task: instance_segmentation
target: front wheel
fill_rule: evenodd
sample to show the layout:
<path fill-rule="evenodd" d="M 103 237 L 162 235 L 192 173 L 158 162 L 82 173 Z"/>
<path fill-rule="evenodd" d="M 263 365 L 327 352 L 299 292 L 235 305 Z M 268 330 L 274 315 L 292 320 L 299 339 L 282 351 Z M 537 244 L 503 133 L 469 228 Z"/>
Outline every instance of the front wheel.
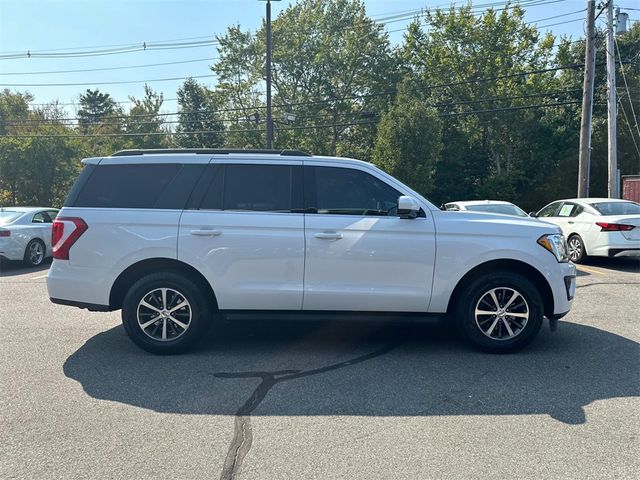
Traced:
<path fill-rule="evenodd" d="M 474 280 L 467 286 L 459 297 L 459 303 L 456 314 L 456 325 L 463 337 L 481 350 L 493 353 L 511 353 L 523 348 L 533 340 L 540 330 L 543 320 L 543 303 L 537 288 L 526 278 L 513 272 L 497 272 L 484 275 Z"/>
<path fill-rule="evenodd" d="M 211 313 L 210 304 L 196 284 L 186 277 L 172 272 L 149 274 L 132 285 L 123 301 L 122 318 L 125 330 L 133 342 L 142 349 L 155 354 L 171 354 L 185 352 L 191 348 L 201 339 L 211 323 Z"/>
<path fill-rule="evenodd" d="M 570 236 L 567 242 L 569 251 L 569 256 L 571 261 L 575 263 L 582 263 L 586 258 L 586 256 L 584 244 L 580 236 L 575 234 Z"/>

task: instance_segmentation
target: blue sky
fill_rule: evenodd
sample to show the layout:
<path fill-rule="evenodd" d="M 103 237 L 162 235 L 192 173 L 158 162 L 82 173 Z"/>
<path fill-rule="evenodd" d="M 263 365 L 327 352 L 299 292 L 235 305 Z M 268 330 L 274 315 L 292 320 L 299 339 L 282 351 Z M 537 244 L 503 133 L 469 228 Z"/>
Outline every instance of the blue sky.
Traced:
<path fill-rule="evenodd" d="M 139 44 L 196 37 L 211 38 L 237 22 L 245 29 L 256 29 L 264 16 L 265 2 L 253 0 L 0 0 L 0 55 L 10 52 L 49 51 L 60 49 L 83 49 L 122 44 Z M 57 99 L 64 103 L 74 103 L 86 88 L 98 88 L 109 93 L 118 101 L 127 101 L 129 95 L 141 97 L 145 80 L 212 74 L 208 67 L 217 55 L 215 47 L 210 46 L 173 50 L 150 50 L 121 54 L 75 58 L 30 58 L 0 59 L 0 88 L 5 88 L 6 84 L 79 83 L 83 85 L 8 87 L 22 91 L 27 90 L 35 96 L 34 104 Z M 528 7 L 525 20 L 531 22 L 558 15 L 569 14 L 552 20 L 540 21 L 539 25 L 567 22 L 545 28 L 557 35 L 565 34 L 577 38 L 582 35 L 584 12 L 572 13 L 585 8 L 586 0 L 564 0 L 550 4 Z M 364 0 L 370 16 L 381 18 L 388 14 L 426 7 L 451 5 L 445 0 Z M 164 92 L 166 100 L 162 111 L 176 111 L 175 92 L 183 80 L 148 82 L 155 90 Z M 183 64 L 72 73 L 32 73 L 56 71 L 136 66 L 189 60 Z M 295 0 L 273 2 L 273 16 L 283 9 Z M 403 29 L 407 21 L 388 23 L 387 30 Z M 620 0 L 619 6 L 638 7 L 636 0 Z M 98 82 L 135 81 L 129 84 L 102 85 Z M 402 32 L 395 32 L 390 35 L 394 42 L 402 41 Z M 201 78 L 200 82 L 213 86 L 215 78 Z M 475 0 L 474 5 L 491 3 L 496 0 Z M 72 113 L 75 107 L 71 104 L 68 108 Z"/>

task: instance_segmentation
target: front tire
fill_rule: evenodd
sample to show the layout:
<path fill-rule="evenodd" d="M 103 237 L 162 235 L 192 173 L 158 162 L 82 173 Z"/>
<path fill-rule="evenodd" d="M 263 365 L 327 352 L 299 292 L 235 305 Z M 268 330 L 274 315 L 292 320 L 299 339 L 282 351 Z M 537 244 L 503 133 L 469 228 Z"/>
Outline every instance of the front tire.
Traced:
<path fill-rule="evenodd" d="M 513 272 L 497 272 L 484 275 L 472 281 L 461 293 L 456 314 L 456 323 L 458 330 L 465 339 L 477 348 L 490 353 L 510 353 L 520 350 L 530 343 L 537 335 L 543 322 L 543 303 L 537 288 L 526 278 Z"/>
<path fill-rule="evenodd" d="M 570 260 L 574 263 L 581 263 L 585 261 L 587 256 L 585 250 L 584 243 L 579 235 L 575 234 L 570 236 L 567 242 L 568 246 Z"/>
<path fill-rule="evenodd" d="M 43 263 L 45 258 L 46 248 L 44 244 L 41 240 L 37 239 L 32 239 L 27 245 L 24 256 L 23 262 L 26 266 L 31 267 L 38 267 Z"/>
<path fill-rule="evenodd" d="M 146 275 L 131 286 L 125 297 L 122 308 L 122 319 L 125 330 L 132 341 L 143 350 L 156 354 L 173 354 L 187 352 L 203 337 L 211 323 L 211 307 L 200 288 L 187 277 L 171 272 Z"/>

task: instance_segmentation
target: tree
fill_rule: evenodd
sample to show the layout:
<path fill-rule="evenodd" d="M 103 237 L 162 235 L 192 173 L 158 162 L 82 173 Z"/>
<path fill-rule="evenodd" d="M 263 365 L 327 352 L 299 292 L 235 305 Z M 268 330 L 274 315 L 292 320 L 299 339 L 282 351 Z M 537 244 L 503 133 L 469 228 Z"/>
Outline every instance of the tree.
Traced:
<path fill-rule="evenodd" d="M 163 118 L 159 113 L 164 100 L 163 94 L 155 92 L 152 88 L 145 84 L 144 89 L 145 93 L 143 99 L 137 99 L 131 96 L 129 98 L 133 105 L 130 109 L 125 121 L 125 129 L 127 134 L 135 134 L 128 137 L 128 144 L 133 148 L 161 148 L 167 146 L 166 132 L 163 128 L 164 122 Z"/>
<path fill-rule="evenodd" d="M 392 92 L 398 75 L 395 61 L 385 29 L 366 15 L 364 4 L 361 0 L 302 0 L 290 6 L 278 15 L 272 26 L 273 48 L 273 99 L 276 124 L 275 145 L 279 148 L 298 148 L 320 154 L 355 153 L 369 159 L 375 136 L 375 125 L 372 125 L 371 114 L 383 112 L 393 97 L 379 92 Z M 231 27 L 224 36 L 218 38 L 220 59 L 212 68 L 219 78 L 217 89 L 227 101 L 226 106 L 235 110 L 228 116 L 240 121 L 256 111 L 264 119 L 265 113 L 262 93 L 264 78 L 265 25 L 255 34 L 242 32 L 238 26 Z M 247 144 L 256 142 L 256 125 L 245 121 Z M 295 114 L 297 120 L 291 125 L 284 120 L 287 113 Z M 264 139 L 261 127 L 258 139 L 263 145 Z"/>
<path fill-rule="evenodd" d="M 379 125 L 373 153 L 373 163 L 407 184 L 415 190 L 424 195 L 428 196 L 433 190 L 433 182 L 436 165 L 439 160 L 442 148 L 442 127 L 436 111 L 417 98 L 401 95 L 393 106 L 382 118 Z"/>
<path fill-rule="evenodd" d="M 540 167 L 551 163 L 548 157 L 537 154 L 538 146 L 529 140 L 539 127 L 540 111 L 527 106 L 549 102 L 549 91 L 554 92 L 554 73 L 540 72 L 552 64 L 554 38 L 549 35 L 541 37 L 535 27 L 524 23 L 524 11 L 518 6 L 507 5 L 499 12 L 489 9 L 479 17 L 475 16 L 472 6 L 427 12 L 424 21 L 417 20 L 410 26 L 402 52 L 406 72 L 428 96 L 429 102 L 437 106 L 444 123 L 444 131 L 448 141 L 457 139 L 457 145 L 448 144 L 435 176 L 440 181 L 447 181 L 447 185 L 438 185 L 436 201 L 456 200 L 445 193 L 458 191 L 461 183 L 468 187 L 462 198 L 488 197 L 514 200 L 517 192 L 528 184 L 527 170 L 533 165 Z M 465 174 L 473 175 L 467 178 L 461 178 Z"/>
<path fill-rule="evenodd" d="M 199 84 L 193 79 L 189 77 L 184 83 L 177 93 L 179 109 L 179 124 L 177 128 L 177 142 L 181 147 L 190 148 L 214 148 L 224 145 L 224 127 L 218 115 L 216 106 L 213 99 L 213 95 L 203 86 Z"/>
<path fill-rule="evenodd" d="M 78 122 L 82 129 L 86 131 L 90 127 L 102 123 L 108 116 L 118 113 L 117 104 L 108 93 L 101 93 L 99 89 L 93 90 L 87 89 L 85 93 L 80 95 L 79 100 L 80 108 L 77 112 Z"/>

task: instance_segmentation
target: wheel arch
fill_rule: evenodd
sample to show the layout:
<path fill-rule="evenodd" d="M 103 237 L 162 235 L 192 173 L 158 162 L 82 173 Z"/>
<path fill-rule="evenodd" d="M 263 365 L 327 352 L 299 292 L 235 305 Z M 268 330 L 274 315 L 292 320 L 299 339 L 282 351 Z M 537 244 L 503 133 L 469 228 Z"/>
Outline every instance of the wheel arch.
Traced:
<path fill-rule="evenodd" d="M 548 282 L 542 273 L 534 267 L 520 260 L 508 259 L 499 259 L 485 262 L 476 266 L 469 271 L 459 280 L 450 297 L 447 308 L 447 313 L 452 313 L 464 289 L 473 281 L 484 274 L 492 272 L 503 271 L 517 273 L 523 276 L 532 282 L 537 288 L 541 296 L 544 306 L 544 313 L 546 316 L 553 315 L 554 311 L 554 305 L 553 292 Z"/>
<path fill-rule="evenodd" d="M 117 277 L 112 286 L 109 297 L 109 305 L 111 309 L 116 310 L 121 308 L 125 296 L 130 287 L 139 279 L 148 274 L 162 272 L 171 272 L 183 275 L 195 282 L 198 287 L 201 288 L 207 298 L 211 299 L 211 305 L 214 309 L 218 308 L 217 300 L 212 287 L 203 275 L 196 269 L 188 264 L 178 260 L 167 258 L 150 258 L 138 262 L 131 265 L 127 268 Z"/>

